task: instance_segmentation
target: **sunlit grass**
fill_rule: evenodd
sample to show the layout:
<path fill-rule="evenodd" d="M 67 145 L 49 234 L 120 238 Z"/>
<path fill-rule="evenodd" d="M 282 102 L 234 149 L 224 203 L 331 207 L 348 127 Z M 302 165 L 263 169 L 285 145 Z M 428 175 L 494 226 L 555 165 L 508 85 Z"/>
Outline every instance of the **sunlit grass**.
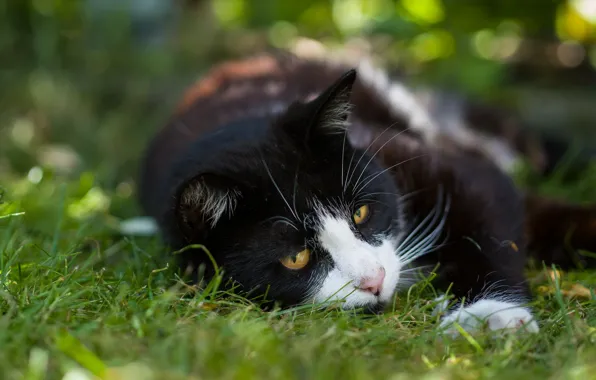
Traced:
<path fill-rule="evenodd" d="M 179 34 L 180 46 L 147 51 L 126 45 L 112 17 L 105 37 L 92 29 L 88 36 L 75 8 L 81 3 L 36 1 L 19 25 L 20 12 L 3 14 L 1 50 L 12 59 L 3 63 L 0 126 L 0 379 L 82 379 L 94 376 L 104 379 L 335 379 L 441 379 L 516 378 L 590 379 L 596 371 L 596 309 L 594 292 L 596 273 L 589 271 L 551 276 L 547 270 L 529 274 L 536 295 L 535 310 L 543 332 L 537 335 L 500 337 L 470 336 L 455 341 L 441 338 L 432 311 L 432 291 L 424 282 L 396 298 L 394 307 L 382 316 L 368 316 L 336 309 L 316 310 L 310 305 L 286 310 L 263 311 L 251 301 L 219 291 L 215 282 L 198 291 L 180 282 L 171 257 L 156 238 L 128 238 L 117 234 L 120 219 L 137 215 L 135 180 L 140 153 L 155 129 L 164 124 L 181 90 L 213 62 L 231 55 L 248 54 L 268 44 L 289 49 L 298 41 L 317 41 L 316 48 L 370 38 L 370 48 L 380 59 L 417 73 L 425 63 L 434 64 L 426 79 L 493 96 L 502 89 L 503 62 L 516 52 L 538 10 L 520 19 L 509 19 L 516 4 L 498 10 L 489 2 L 457 6 L 444 1 L 367 0 L 296 2 L 253 0 L 214 0 L 213 12 L 189 13 Z M 558 177 L 531 183 L 542 192 L 579 201 L 595 201 L 596 172 L 593 168 L 570 185 Z M 582 41 L 595 26 L 571 6 L 562 4 L 557 15 L 547 15 L 559 35 Z M 558 59 L 574 63 L 574 43 L 567 40 L 567 49 L 557 50 Z M 596 48 L 592 45 L 589 56 L 595 66 Z"/>
<path fill-rule="evenodd" d="M 191 288 L 179 281 L 176 269 L 167 263 L 170 257 L 156 238 L 126 238 L 116 234 L 117 219 L 99 203 L 87 200 L 99 192 L 108 200 L 134 203 L 134 194 L 107 190 L 98 186 L 89 173 L 65 182 L 58 177 L 46 176 L 36 184 L 25 177 L 13 177 L 0 208 L 0 306 L 0 379 L 57 379 L 81 373 L 105 379 L 316 378 L 396 378 L 451 378 L 472 379 L 497 377 L 526 378 L 539 376 L 566 379 L 585 379 L 595 369 L 593 359 L 596 352 L 596 311 L 593 290 L 595 277 L 593 272 L 563 273 L 562 279 L 545 271 L 531 273 L 532 285 L 537 295 L 535 308 L 543 331 L 535 336 L 517 335 L 496 337 L 483 334 L 450 341 L 440 335 L 433 314 L 432 292 L 424 282 L 396 298 L 395 306 L 384 314 L 372 317 L 336 309 L 318 310 L 309 305 L 288 310 L 263 311 L 251 301 L 219 291 L 213 283 L 202 290 Z"/>

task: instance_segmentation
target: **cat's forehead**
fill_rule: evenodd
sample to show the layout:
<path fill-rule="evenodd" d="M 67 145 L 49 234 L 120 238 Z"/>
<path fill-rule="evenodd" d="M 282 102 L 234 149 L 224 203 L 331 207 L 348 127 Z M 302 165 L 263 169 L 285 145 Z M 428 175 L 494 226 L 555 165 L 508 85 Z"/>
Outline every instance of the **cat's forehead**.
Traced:
<path fill-rule="evenodd" d="M 273 150 L 265 151 L 259 159 L 250 163 L 245 162 L 239 171 L 250 186 L 256 196 L 283 200 L 281 194 L 289 202 L 295 203 L 299 206 L 311 210 L 325 206 L 334 210 L 342 210 L 353 205 L 356 198 L 378 187 L 382 187 L 387 175 L 371 156 L 347 147 L 345 152 L 330 151 L 326 154 L 319 154 L 310 152 L 290 151 L 281 152 Z"/>
<path fill-rule="evenodd" d="M 349 219 L 354 210 L 358 200 L 347 188 L 345 192 L 340 177 L 323 176 L 319 177 L 310 173 L 297 173 L 286 173 L 282 176 L 273 177 L 274 181 L 267 177 L 263 178 L 260 186 L 254 187 L 250 199 L 247 204 L 250 209 L 259 211 L 257 218 L 265 219 L 280 216 L 286 217 L 296 221 L 300 225 L 304 227 L 312 227 L 320 223 L 323 216 L 330 216 Z"/>

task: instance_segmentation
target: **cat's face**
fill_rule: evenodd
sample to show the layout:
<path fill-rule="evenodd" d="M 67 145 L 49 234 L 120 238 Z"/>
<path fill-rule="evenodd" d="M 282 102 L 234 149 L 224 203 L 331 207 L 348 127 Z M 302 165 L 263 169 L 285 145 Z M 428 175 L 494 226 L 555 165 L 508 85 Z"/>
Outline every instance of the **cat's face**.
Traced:
<path fill-rule="evenodd" d="M 350 72 L 318 98 L 308 103 L 297 103 L 276 121 L 264 143 L 232 149 L 219 159 L 211 172 L 198 175 L 182 192 L 179 203 L 179 216 L 184 229 L 191 235 L 198 229 L 202 229 L 201 241 L 190 241 L 205 244 L 227 275 L 250 291 L 255 291 L 285 305 L 342 300 L 345 308 L 361 307 L 378 309 L 391 300 L 399 281 L 402 265 L 397 252 L 403 225 L 398 190 L 389 174 L 374 159 L 373 152 L 352 149 L 342 128 L 348 116 L 348 101 L 356 73 Z M 207 261 L 199 257 L 190 259 L 197 263 Z"/>

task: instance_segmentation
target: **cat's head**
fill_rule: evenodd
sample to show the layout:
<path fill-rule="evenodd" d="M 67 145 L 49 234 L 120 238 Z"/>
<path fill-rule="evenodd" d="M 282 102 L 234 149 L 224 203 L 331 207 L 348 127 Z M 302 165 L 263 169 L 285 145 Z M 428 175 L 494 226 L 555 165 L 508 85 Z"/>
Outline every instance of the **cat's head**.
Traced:
<path fill-rule="evenodd" d="M 208 169 L 202 170 L 183 186 L 177 197 L 176 216 L 187 243 L 202 243 L 209 249 L 226 274 L 248 291 L 255 291 L 285 305 L 342 300 L 345 308 L 360 307 L 378 309 L 391 300 L 400 279 L 400 271 L 403 265 L 397 254 L 400 233 L 403 229 L 398 192 L 390 173 L 379 165 L 373 153 L 352 148 L 346 136 L 346 127 L 350 113 L 350 96 L 356 76 L 356 71 L 349 71 L 318 97 L 308 102 L 296 102 L 268 126 L 263 138 L 255 142 L 232 144 L 213 157 Z M 204 254 L 194 251 L 185 257 L 194 264 L 209 263 Z"/>

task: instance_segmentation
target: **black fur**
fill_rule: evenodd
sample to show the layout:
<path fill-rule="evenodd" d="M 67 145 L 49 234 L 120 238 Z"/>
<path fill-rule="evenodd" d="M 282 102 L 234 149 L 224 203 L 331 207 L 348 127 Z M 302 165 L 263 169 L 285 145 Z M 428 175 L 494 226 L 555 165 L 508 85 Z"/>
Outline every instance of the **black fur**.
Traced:
<path fill-rule="evenodd" d="M 310 102 L 294 102 L 283 115 L 248 118 L 230 123 L 215 131 L 207 133 L 191 144 L 180 160 L 174 161 L 153 206 L 156 211 L 165 205 L 157 214 L 168 242 L 175 248 L 197 243 L 204 244 L 213 254 L 228 276 L 242 286 L 243 290 L 255 294 L 267 293 L 268 298 L 285 305 L 302 303 L 310 288 L 317 285 L 334 264 L 312 241 L 313 233 L 312 225 L 313 209 L 309 200 L 316 198 L 324 204 L 345 202 L 356 207 L 365 193 L 368 202 L 373 202 L 370 220 L 360 232 L 370 241 L 374 241 L 376 233 L 392 229 L 397 217 L 397 190 L 389 175 L 380 176 L 357 193 L 352 191 L 358 177 L 370 178 L 382 170 L 378 163 L 365 156 L 359 161 L 364 152 L 350 147 L 342 130 L 328 124 L 346 121 L 347 113 L 343 119 L 330 120 L 327 112 L 347 106 L 355 75 L 353 71 L 348 73 L 326 92 Z M 239 194 L 240 200 L 232 215 L 224 215 L 214 228 L 209 228 L 208 222 L 197 209 L 184 209 L 180 207 L 180 195 L 196 180 L 212 188 L 235 189 Z M 290 271 L 282 266 L 279 260 L 288 255 L 300 251 L 305 244 L 313 250 L 313 258 L 302 271 Z M 192 267 L 195 274 L 200 265 L 204 264 L 208 275 L 213 274 L 209 260 L 201 250 L 189 250 L 181 254 L 183 265 Z M 344 195 L 342 183 L 342 160 L 345 168 L 356 174 Z M 295 229 L 282 220 L 292 220 L 292 208 L 304 222 Z M 285 194 L 285 200 L 279 194 L 279 190 Z"/>
<path fill-rule="evenodd" d="M 278 57 L 259 59 L 220 67 L 196 86 L 167 127 L 155 138 L 147 153 L 141 185 L 141 201 L 146 212 L 157 219 L 167 242 L 176 250 L 194 242 L 206 245 L 226 274 L 248 291 L 268 297 L 285 305 L 293 305 L 304 301 L 309 289 L 321 281 L 334 264 L 312 240 L 312 199 L 357 207 L 364 196 L 372 207 L 371 222 L 357 232 L 373 245 L 378 234 L 412 234 L 425 217 L 438 210 L 445 215 L 445 226 L 433 250 L 410 265 L 440 265 L 438 285 L 450 289 L 459 299 L 471 300 L 492 293 L 515 295 L 520 303 L 531 298 L 523 273 L 526 257 L 524 198 L 507 175 L 488 158 L 468 148 L 447 149 L 431 144 L 414 131 L 406 130 L 407 120 L 389 111 L 381 94 L 355 78 L 355 72 L 320 63 Z M 180 206 L 181 195 L 194 183 L 222 192 L 233 190 L 239 197 L 232 213 L 225 213 L 213 228 L 200 209 Z M 304 270 L 288 271 L 278 260 L 305 247 L 312 248 L 313 257 Z M 190 250 L 181 255 L 183 269 L 189 267 L 195 272 L 204 264 L 210 276 L 210 262 L 200 250 Z M 348 135 L 329 125 L 343 122 L 342 118 L 332 120 L 349 102 L 353 109 L 346 128 Z M 353 191 L 358 178 L 373 179 L 361 192 Z M 291 220 L 293 210 L 304 223 L 294 228 L 284 221 Z M 268 93 L 266 87 L 280 85 L 281 91 Z M 407 229 L 400 232 L 400 218 L 404 219 Z M 351 178 L 345 193 L 341 183 Z M 497 123 L 491 133 L 496 133 L 501 125 Z M 311 101 L 303 100 L 314 94 L 318 95 Z M 517 144 L 523 155 L 524 144 Z"/>

